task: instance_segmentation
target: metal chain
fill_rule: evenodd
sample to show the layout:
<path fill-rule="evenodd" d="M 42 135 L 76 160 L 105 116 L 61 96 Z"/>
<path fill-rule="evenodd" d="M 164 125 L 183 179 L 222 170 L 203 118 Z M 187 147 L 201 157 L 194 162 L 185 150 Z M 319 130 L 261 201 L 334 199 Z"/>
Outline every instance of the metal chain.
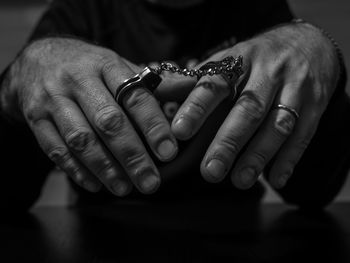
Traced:
<path fill-rule="evenodd" d="M 167 71 L 173 73 L 177 73 L 181 75 L 193 77 L 195 76 L 199 79 L 204 76 L 208 75 L 211 76 L 221 74 L 227 75 L 226 76 L 231 79 L 235 74 L 238 78 L 243 72 L 242 68 L 243 62 L 243 57 L 239 56 L 235 58 L 233 56 L 229 56 L 220 61 L 215 61 L 209 62 L 205 64 L 198 69 L 179 68 L 172 64 L 167 62 L 163 62 L 157 67 L 150 69 L 155 73 L 159 75 L 164 71 Z"/>

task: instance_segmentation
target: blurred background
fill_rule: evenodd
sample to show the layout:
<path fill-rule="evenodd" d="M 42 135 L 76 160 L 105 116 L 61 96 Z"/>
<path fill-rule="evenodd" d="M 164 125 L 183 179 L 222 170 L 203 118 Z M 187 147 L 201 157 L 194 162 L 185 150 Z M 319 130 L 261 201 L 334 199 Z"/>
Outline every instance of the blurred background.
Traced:
<path fill-rule="evenodd" d="M 35 24 L 45 9 L 45 1 L 37 0 L 0 0 L 0 72 L 8 65 L 23 45 Z M 348 75 L 350 75 L 350 32 L 348 27 L 350 27 L 350 1 L 346 0 L 339 0 L 335 1 L 327 0 L 289 0 L 289 3 L 296 16 L 318 25 L 328 31 L 338 42 L 343 52 L 348 68 Z M 74 197 L 70 193 L 68 184 L 64 175 L 58 171 L 53 171 L 49 177 L 43 190 L 41 197 L 36 206 L 51 205 L 65 205 L 70 203 Z M 337 201 L 350 201 L 350 179 L 348 179 L 346 184 L 337 198 Z M 282 202 L 269 188 L 264 200 L 266 202 Z M 350 86 L 348 83 L 347 91 L 350 95 Z"/>

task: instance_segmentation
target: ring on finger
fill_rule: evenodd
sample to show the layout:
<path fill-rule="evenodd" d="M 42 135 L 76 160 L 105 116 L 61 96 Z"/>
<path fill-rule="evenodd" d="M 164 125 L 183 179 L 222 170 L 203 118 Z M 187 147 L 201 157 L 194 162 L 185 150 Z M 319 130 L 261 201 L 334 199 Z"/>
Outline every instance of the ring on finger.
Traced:
<path fill-rule="evenodd" d="M 293 116 L 296 120 L 299 119 L 300 115 L 299 115 L 298 111 L 291 107 L 287 106 L 283 104 L 279 104 L 275 106 L 274 109 L 281 109 L 287 111 L 293 115 Z"/>
<path fill-rule="evenodd" d="M 199 81 L 202 76 L 207 75 L 212 76 L 216 74 L 220 74 L 228 84 L 231 90 L 229 97 L 233 99 L 237 96 L 237 80 L 243 73 L 243 57 L 239 56 L 235 58 L 232 56 L 227 56 L 223 60 L 219 61 L 211 61 L 205 64 L 199 68 L 197 77 Z M 235 76 L 237 78 L 232 78 Z"/>
<path fill-rule="evenodd" d="M 137 88 L 143 88 L 148 90 L 152 93 L 155 90 L 162 80 L 160 76 L 154 72 L 151 68 L 147 67 L 145 67 L 141 72 L 133 77 L 126 80 L 117 88 L 115 94 L 114 98 L 119 105 L 123 107 L 123 100 L 126 94 L 131 91 Z"/>

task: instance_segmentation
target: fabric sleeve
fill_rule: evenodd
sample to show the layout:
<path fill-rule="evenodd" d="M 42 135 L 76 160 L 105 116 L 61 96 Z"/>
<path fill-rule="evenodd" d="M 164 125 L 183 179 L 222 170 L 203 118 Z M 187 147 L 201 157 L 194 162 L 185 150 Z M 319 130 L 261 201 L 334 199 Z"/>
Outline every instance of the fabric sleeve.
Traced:
<path fill-rule="evenodd" d="M 62 35 L 75 37 L 79 37 L 89 39 L 89 24 L 86 16 L 87 12 L 87 7 L 91 1 L 84 2 L 79 0 L 52 0 L 35 28 L 30 37 L 30 41 L 42 38 L 53 36 L 62 36 Z"/>

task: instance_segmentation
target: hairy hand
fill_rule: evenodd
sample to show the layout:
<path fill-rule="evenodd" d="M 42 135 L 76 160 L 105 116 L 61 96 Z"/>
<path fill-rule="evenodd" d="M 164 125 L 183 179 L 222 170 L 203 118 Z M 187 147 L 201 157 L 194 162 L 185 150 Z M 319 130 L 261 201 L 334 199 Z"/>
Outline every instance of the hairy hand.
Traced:
<path fill-rule="evenodd" d="M 2 92 L 2 108 L 10 114 L 14 104 L 19 116 L 27 122 L 45 153 L 78 184 L 90 191 L 98 191 L 102 184 L 113 193 L 120 196 L 127 195 L 134 185 L 141 193 L 153 193 L 161 183 L 159 172 L 146 148 L 146 144 L 157 159 L 164 162 L 173 159 L 177 153 L 177 142 L 171 132 L 170 125 L 152 94 L 142 88 L 135 89 L 126 96 L 123 103 L 125 111 L 114 101 L 113 95 L 117 87 L 125 80 L 142 70 L 109 50 L 77 40 L 61 38 L 49 38 L 34 42 L 23 51 L 11 67 L 7 77 L 6 85 Z"/>
<path fill-rule="evenodd" d="M 272 186 L 278 188 L 283 187 L 292 174 L 295 167 L 316 131 L 320 119 L 334 91 L 338 77 L 339 67 L 334 49 L 329 40 L 316 28 L 308 24 L 289 24 L 271 30 L 214 55 L 207 61 L 217 61 L 229 56 L 235 57 L 242 55 L 244 59 L 243 74 L 237 81 L 239 94 L 228 115 L 218 130 L 201 163 L 201 173 L 208 182 L 219 182 L 229 173 L 233 183 L 237 187 L 243 189 L 251 188 L 268 163 L 272 164 L 268 177 Z M 181 140 L 188 140 L 198 133 L 202 126 L 217 107 L 223 103 L 227 103 L 231 88 L 236 83 L 230 83 L 221 76 L 216 75 L 201 78 L 196 85 L 178 111 L 172 123 L 172 129 L 176 137 Z M 300 118 L 296 118 L 290 111 L 275 108 L 279 103 L 294 109 L 299 113 Z"/>

